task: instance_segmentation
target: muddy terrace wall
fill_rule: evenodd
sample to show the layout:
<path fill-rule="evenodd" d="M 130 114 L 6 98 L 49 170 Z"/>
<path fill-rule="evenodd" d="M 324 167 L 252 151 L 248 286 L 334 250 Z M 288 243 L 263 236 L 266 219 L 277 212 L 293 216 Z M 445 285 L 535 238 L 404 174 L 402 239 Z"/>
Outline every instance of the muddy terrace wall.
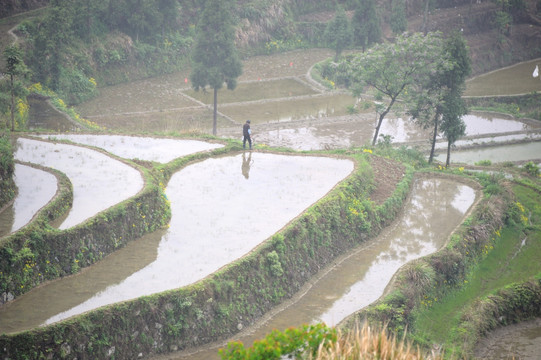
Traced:
<path fill-rule="evenodd" d="M 436 253 L 405 265 L 395 276 L 385 295 L 373 304 L 351 316 L 339 325 L 347 330 L 365 321 L 380 324 L 388 324 L 389 328 L 399 334 L 412 324 L 411 314 L 425 296 L 438 296 L 432 291 L 439 288 L 437 284 L 446 284 L 458 286 L 463 283 L 468 271 L 482 258 L 485 245 L 490 245 L 491 239 L 495 237 L 510 215 L 514 200 L 511 190 L 505 187 L 505 192 L 500 195 L 484 196 L 476 205 L 468 221 L 463 223 L 451 238 L 447 246 Z M 541 316 L 541 277 L 527 279 L 522 283 L 509 285 L 483 300 L 474 303 L 468 313 L 477 315 L 461 324 L 465 352 L 472 351 L 474 346 L 483 335 L 498 326 L 521 321 L 532 317 Z M 462 176 L 459 181 L 465 181 Z"/>
<path fill-rule="evenodd" d="M 101 308 L 46 327 L 35 329 L 17 334 L 0 336 L 0 354 L 1 358 L 20 359 L 28 358 L 127 359 L 143 358 L 151 354 L 185 349 L 228 337 L 253 323 L 265 313 L 292 296 L 315 274 L 337 257 L 379 232 L 381 228 L 390 222 L 400 210 L 412 184 L 413 170 L 409 168 L 391 197 L 379 206 L 368 200 L 368 196 L 374 185 L 373 171 L 368 163 L 366 154 L 355 154 L 356 168 L 353 174 L 329 193 L 329 195 L 314 205 L 279 232 L 247 255 L 194 285 Z"/>

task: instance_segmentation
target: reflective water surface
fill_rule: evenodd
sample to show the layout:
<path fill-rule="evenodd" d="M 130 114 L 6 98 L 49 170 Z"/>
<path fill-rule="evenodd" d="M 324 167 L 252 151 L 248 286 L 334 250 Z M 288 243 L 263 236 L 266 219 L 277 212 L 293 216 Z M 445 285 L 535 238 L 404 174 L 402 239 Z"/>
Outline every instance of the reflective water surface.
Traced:
<path fill-rule="evenodd" d="M 67 119 L 67 117 L 59 112 L 46 101 L 41 99 L 37 99 L 29 97 L 28 100 L 29 106 L 28 123 L 27 125 L 30 130 L 41 129 L 50 129 L 58 131 L 76 131 L 80 129 L 80 126 Z"/>
<path fill-rule="evenodd" d="M 42 165 L 56 169 L 66 174 L 72 183 L 73 187 L 73 205 L 67 217 L 58 228 L 65 229 L 74 226 L 84 221 L 109 207 L 137 194 L 143 187 L 143 180 L 141 174 L 135 169 L 98 151 L 71 145 L 21 138 L 17 138 L 14 156 L 16 160 Z"/>
<path fill-rule="evenodd" d="M 329 269 L 295 302 L 281 311 L 277 312 L 265 322 L 246 330 L 235 338 L 249 346 L 254 340 L 263 338 L 274 329 L 283 330 L 291 326 L 299 326 L 303 324 L 323 321 L 329 325 L 335 325 L 349 315 L 373 302 L 381 296 L 393 275 L 399 267 L 412 260 L 432 253 L 444 245 L 454 228 L 462 222 L 464 217 L 476 198 L 476 193 L 471 187 L 446 179 L 416 179 L 411 197 L 407 203 L 401 216 L 393 225 L 376 238 L 361 246 Z M 179 353 L 156 357 L 153 359 L 188 359 L 192 360 L 219 359 L 216 348 L 221 345 L 192 354 Z"/>
<path fill-rule="evenodd" d="M 210 150 L 223 147 L 224 145 L 194 140 L 145 137 L 117 135 L 100 135 L 78 134 L 55 134 L 51 135 L 41 135 L 42 138 L 54 140 L 69 140 L 76 143 L 97 147 L 105 150 L 117 156 L 128 159 L 136 159 L 166 163 L 180 157 L 202 151 Z"/>
<path fill-rule="evenodd" d="M 464 150 L 455 150 L 451 152 L 451 162 L 457 163 L 474 164 L 482 160 L 489 160 L 493 163 L 498 163 L 508 161 L 517 161 L 536 160 L 541 159 L 541 141 L 537 141 L 535 142 L 497 146 Z M 435 159 L 442 162 L 445 162 L 447 154 L 443 153 L 436 155 Z"/>
<path fill-rule="evenodd" d="M 154 246 L 135 246 L 115 252 L 116 265 L 121 264 L 120 259 L 130 264 L 131 271 L 121 278 L 101 270 L 102 262 L 98 263 L 67 281 L 59 280 L 52 283 L 55 295 L 50 297 L 49 285 L 42 286 L 18 298 L 5 309 L 0 309 L 0 332 L 14 331 L 60 320 L 104 305 L 187 285 L 201 279 L 245 254 L 276 232 L 309 206 L 322 197 L 353 170 L 353 161 L 323 157 L 278 155 L 248 152 L 239 155 L 208 159 L 188 166 L 174 175 L 167 186 L 166 192 L 171 203 L 172 217 L 169 229 L 163 235 L 159 242 L 151 241 Z M 134 267 L 130 259 L 139 257 L 148 259 L 144 262 L 136 261 L 142 267 Z M 59 311 L 60 304 L 74 304 L 64 308 Z"/>
<path fill-rule="evenodd" d="M 532 75 L 537 64 L 541 68 L 541 58 L 538 58 L 484 74 L 467 81 L 465 95 L 470 96 L 512 95 L 523 94 L 541 90 L 541 81 L 540 77 L 534 78 Z"/>
<path fill-rule="evenodd" d="M 30 166 L 19 164 L 15 164 L 14 180 L 18 190 L 18 193 L 12 205 L 0 213 L 0 237 L 16 231 L 26 225 L 42 207 L 46 205 L 53 197 L 56 193 L 57 189 L 57 180 L 55 176 L 46 171 L 34 168 Z"/>

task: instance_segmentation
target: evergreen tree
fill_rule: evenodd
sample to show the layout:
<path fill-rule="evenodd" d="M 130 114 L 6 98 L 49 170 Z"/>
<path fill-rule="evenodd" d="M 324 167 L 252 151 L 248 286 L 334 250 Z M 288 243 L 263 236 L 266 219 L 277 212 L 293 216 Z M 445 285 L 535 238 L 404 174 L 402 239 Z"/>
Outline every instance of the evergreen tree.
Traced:
<path fill-rule="evenodd" d="M 452 62 L 453 66 L 450 70 L 444 73 L 442 77 L 442 83 L 448 90 L 443 99 L 442 116 L 442 124 L 441 129 L 448 142 L 446 166 L 449 166 L 450 160 L 450 148 L 459 138 L 465 134 L 466 127 L 462 118 L 468 111 L 462 96 L 465 89 L 465 84 L 466 78 L 471 74 L 471 63 L 466 42 L 461 33 L 454 31 L 450 37 L 446 39 L 444 46 L 444 50 L 448 59 Z"/>
<path fill-rule="evenodd" d="M 465 41 L 460 33 L 454 32 L 449 38 L 445 39 L 440 57 L 444 60 L 439 63 L 435 71 L 431 74 L 427 86 L 414 86 L 409 93 L 407 102 L 410 109 L 408 113 L 425 129 L 432 127 L 431 149 L 429 159 L 430 164 L 433 160 L 437 135 L 442 131 L 448 142 L 448 150 L 447 167 L 449 162 L 450 148 L 459 137 L 464 135 L 465 125 L 462 120 L 462 116 L 468 112 L 462 98 L 462 94 L 465 88 L 465 81 L 471 70 L 471 65 Z"/>
<path fill-rule="evenodd" d="M 450 163 L 450 154 L 451 146 L 461 137 L 465 135 L 466 126 L 463 120 L 463 116 L 467 114 L 467 109 L 461 96 L 461 92 L 456 89 L 452 89 L 445 96 L 442 108 L 442 117 L 441 130 L 448 143 L 447 146 L 446 167 L 448 167 Z"/>
<path fill-rule="evenodd" d="M 393 33 L 397 35 L 402 33 L 407 30 L 407 20 L 405 4 L 405 0 L 392 0 L 390 25 Z"/>
<path fill-rule="evenodd" d="M 192 55 L 193 67 L 190 76 L 193 88 L 197 91 L 207 86 L 211 87 L 214 91 L 213 135 L 217 134 L 217 98 L 218 90 L 222 88 L 225 83 L 230 90 L 235 89 L 238 76 L 242 75 L 242 65 L 235 46 L 235 30 L 231 13 L 232 0 L 207 0 L 204 4 L 204 8 L 197 26 L 195 43 Z"/>
<path fill-rule="evenodd" d="M 381 37 L 380 19 L 376 9 L 375 0 L 357 0 L 357 4 L 355 10 L 352 21 L 354 40 L 355 45 L 358 45 L 362 47 L 363 51 L 372 44 L 380 41 Z"/>
<path fill-rule="evenodd" d="M 326 42 L 335 52 L 335 61 L 338 61 L 338 59 L 343 50 L 351 44 L 352 36 L 350 25 L 344 9 L 340 6 L 338 6 L 335 16 L 327 25 L 325 32 L 325 38 Z"/>
<path fill-rule="evenodd" d="M 15 109 L 15 98 L 25 97 L 27 92 L 26 89 L 22 83 L 18 78 L 26 76 L 29 71 L 23 60 L 23 54 L 20 48 L 16 45 L 9 45 L 4 51 L 4 56 L 6 63 L 6 67 L 5 72 L 9 77 L 10 108 L 11 130 L 15 131 L 15 123 L 14 119 Z M 6 128 L 8 127 L 6 123 Z"/>

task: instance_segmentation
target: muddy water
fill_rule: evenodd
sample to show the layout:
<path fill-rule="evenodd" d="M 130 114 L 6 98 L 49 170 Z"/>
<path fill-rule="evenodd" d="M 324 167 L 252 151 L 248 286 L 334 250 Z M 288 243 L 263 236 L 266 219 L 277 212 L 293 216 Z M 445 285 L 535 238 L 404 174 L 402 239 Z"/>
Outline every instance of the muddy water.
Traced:
<path fill-rule="evenodd" d="M 375 239 L 357 249 L 329 269 L 325 270 L 319 279 L 312 286 L 305 289 L 305 294 L 283 310 L 277 312 L 265 322 L 245 331 L 235 338 L 249 346 L 254 340 L 262 338 L 274 329 L 283 330 L 287 327 L 322 321 L 333 326 L 357 310 L 368 305 L 381 296 L 394 273 L 405 263 L 433 252 L 442 247 L 456 226 L 461 223 L 476 197 L 475 191 L 470 187 L 445 179 L 425 179 L 415 181 L 411 197 L 405 206 L 402 216 L 389 228 Z M 218 359 L 217 347 L 191 354 L 183 353 L 170 354 L 156 359 Z"/>
<path fill-rule="evenodd" d="M 475 352 L 475 357 L 483 359 L 506 360 L 510 359 L 531 360 L 538 360 L 541 355 L 541 317 L 533 320 L 520 323 L 499 328 L 489 333 L 476 347 Z"/>
<path fill-rule="evenodd" d="M 144 184 L 141 174 L 135 169 L 100 152 L 86 148 L 71 145 L 40 141 L 31 139 L 19 138 L 16 143 L 14 156 L 16 160 L 42 165 L 56 169 L 66 174 L 72 183 L 73 187 L 73 205 L 67 217 L 58 228 L 66 229 L 82 222 L 102 211 L 136 194 L 142 189 Z"/>
<path fill-rule="evenodd" d="M 149 264 L 156 260 L 158 245 L 166 230 L 159 230 L 129 243 L 123 248 L 116 251 L 100 261 L 99 265 L 84 269 L 81 273 L 54 281 L 41 286 L 19 297 L 14 301 L 0 307 L 0 333 L 9 333 L 34 328 L 44 323 L 49 318 L 54 315 L 73 307 L 90 298 L 98 292 L 102 291 L 112 284 L 118 283 Z"/>
<path fill-rule="evenodd" d="M 541 58 L 520 63 L 513 66 L 498 70 L 478 76 L 466 82 L 466 87 L 465 96 L 480 96 L 503 95 L 511 95 L 528 93 L 536 91 L 541 91 L 541 77 L 534 78 L 532 75 L 537 64 L 541 68 Z"/>
<path fill-rule="evenodd" d="M 489 160 L 493 163 L 497 163 L 509 161 L 513 162 L 518 161 L 537 160 L 541 160 L 541 141 L 534 142 L 481 148 L 477 148 L 466 150 L 456 150 L 451 152 L 451 162 L 456 163 L 474 164 L 482 160 Z M 435 159 L 441 162 L 445 162 L 446 158 L 445 152 L 440 154 L 436 155 Z"/>
<path fill-rule="evenodd" d="M 514 132 L 523 131 L 541 128 L 541 124 L 537 123 L 527 123 L 520 121 L 518 121 L 511 116 L 502 114 L 483 112 L 474 112 L 476 113 L 465 115 L 463 119 L 466 125 L 466 136 L 476 136 L 490 134 Z"/>
<path fill-rule="evenodd" d="M 305 84 L 294 78 L 288 78 L 286 79 L 277 79 L 262 81 L 250 82 L 246 82 L 238 84 L 234 91 L 220 91 L 219 96 L 220 104 L 224 104 L 238 102 L 247 102 L 265 99 L 272 99 L 293 97 L 298 96 L 313 95 L 318 93 Z M 213 91 L 204 91 L 184 90 L 185 94 L 206 104 L 213 104 Z"/>
<path fill-rule="evenodd" d="M 321 117 L 310 120 L 290 122 L 275 124 L 260 124 L 256 123 L 252 126 L 256 142 L 271 146 L 292 148 L 298 150 L 313 150 L 357 147 L 371 144 L 376 122 L 374 114 L 364 113 L 355 115 L 337 116 L 330 118 Z M 513 138 L 522 140 L 536 136 L 529 133 L 541 130 L 541 124 L 532 123 L 515 120 L 511 117 L 499 114 L 477 112 L 465 116 L 464 120 L 467 126 L 465 135 L 472 139 L 457 143 L 457 145 L 464 145 L 478 142 L 509 141 L 509 138 L 486 137 L 490 134 L 497 134 L 516 133 Z M 431 134 L 429 130 L 423 130 L 411 121 L 400 118 L 386 118 L 383 122 L 379 134 L 391 136 L 394 143 L 426 142 L 427 147 Z M 446 148 L 446 143 L 440 143 L 437 148 Z M 276 108 L 276 112 L 283 111 Z"/>
<path fill-rule="evenodd" d="M 291 98 L 277 102 L 271 101 L 255 105 L 250 103 L 222 106 L 220 111 L 224 114 L 234 119 L 238 122 L 244 119 L 252 119 L 254 124 L 273 122 L 288 122 L 307 119 L 314 119 L 346 115 L 348 106 L 352 106 L 356 103 L 356 99 L 349 95 L 345 94 L 334 94 L 332 95 L 324 95 L 309 97 Z"/>
<path fill-rule="evenodd" d="M 25 165 L 15 164 L 15 172 L 14 180 L 18 190 L 18 193 L 12 205 L 0 213 L 0 237 L 16 231 L 26 225 L 40 209 L 52 199 L 57 190 L 57 180 L 55 176 L 48 172 Z"/>
<path fill-rule="evenodd" d="M 30 130 L 41 129 L 52 129 L 58 131 L 76 131 L 81 128 L 73 122 L 67 119 L 67 117 L 56 110 L 49 103 L 44 100 L 29 98 L 28 100 L 29 104 L 28 127 Z"/>
<path fill-rule="evenodd" d="M 519 134 L 507 135 L 485 136 L 459 140 L 455 142 L 454 146 L 458 148 L 466 147 L 470 148 L 475 146 L 484 145 L 494 145 L 498 143 L 517 143 L 538 141 L 541 140 L 541 131 L 536 132 L 524 133 Z M 447 150 L 447 143 L 443 140 L 436 142 L 436 150 Z"/>
<path fill-rule="evenodd" d="M 223 147 L 224 145 L 194 140 L 157 138 L 132 136 L 112 135 L 67 134 L 56 134 L 52 135 L 40 135 L 41 138 L 56 140 L 68 140 L 77 143 L 97 147 L 105 150 L 117 156 L 128 159 L 136 159 L 166 163 L 180 157 L 198 152 L 210 150 Z"/>
<path fill-rule="evenodd" d="M 349 160 L 319 157 L 275 155 L 249 152 L 233 156 L 209 159 L 189 166 L 174 175 L 167 186 L 166 192 L 171 203 L 172 217 L 169 229 L 154 247 L 134 247 L 120 252 L 123 260 L 117 260 L 117 265 L 124 261 L 131 264 L 131 259 L 138 257 L 150 259 L 122 278 L 101 269 L 101 262 L 79 274 L 73 282 L 57 281 L 51 284 L 55 290 L 49 290 L 49 286 L 43 286 L 20 297 L 0 317 L 0 332 L 23 330 L 18 326 L 35 327 L 44 322 L 50 323 L 104 305 L 184 286 L 197 281 L 247 253 L 282 227 L 317 200 L 322 197 L 353 170 L 353 163 Z M 86 284 L 81 289 L 79 282 Z M 148 251 L 154 254 L 149 258 Z"/>

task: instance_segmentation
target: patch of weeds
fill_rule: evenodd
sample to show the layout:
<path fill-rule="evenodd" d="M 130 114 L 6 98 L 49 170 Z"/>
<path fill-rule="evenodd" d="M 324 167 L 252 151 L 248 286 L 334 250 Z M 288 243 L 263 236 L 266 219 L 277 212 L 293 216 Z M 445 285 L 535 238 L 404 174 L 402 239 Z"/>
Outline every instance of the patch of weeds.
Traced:
<path fill-rule="evenodd" d="M 492 165 L 492 164 L 491 160 L 481 160 L 477 162 L 474 164 L 477 166 L 488 166 Z"/>
<path fill-rule="evenodd" d="M 347 112 L 350 116 L 351 115 L 359 113 L 359 110 L 354 106 L 356 105 L 348 105 L 347 108 Z"/>
<path fill-rule="evenodd" d="M 530 161 L 524 165 L 523 168 L 526 172 L 527 173 L 532 176 L 539 176 L 540 172 L 539 171 L 539 166 L 531 161 Z"/>
<path fill-rule="evenodd" d="M 266 257 L 270 267 L 270 271 L 273 276 L 278 277 L 282 276 L 284 272 L 280 262 L 279 260 L 279 256 L 276 251 L 270 251 L 272 252 L 268 253 Z"/>

